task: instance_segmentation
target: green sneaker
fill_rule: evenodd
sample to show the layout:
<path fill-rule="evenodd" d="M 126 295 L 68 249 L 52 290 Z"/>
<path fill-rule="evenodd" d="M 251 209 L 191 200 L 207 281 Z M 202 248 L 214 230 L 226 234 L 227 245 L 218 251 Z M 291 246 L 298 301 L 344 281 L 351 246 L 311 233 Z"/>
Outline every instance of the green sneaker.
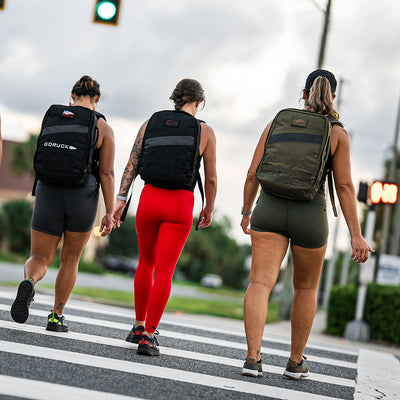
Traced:
<path fill-rule="evenodd" d="M 257 362 L 255 358 L 246 358 L 245 362 L 242 369 L 242 375 L 256 377 L 261 377 L 263 376 L 261 359 Z"/>
<path fill-rule="evenodd" d="M 60 316 L 54 312 L 51 312 L 48 316 L 48 321 L 47 325 L 46 330 L 50 331 L 59 332 L 68 332 L 68 327 L 64 322 L 64 316 Z"/>
<path fill-rule="evenodd" d="M 309 369 L 307 364 L 304 360 L 307 358 L 303 355 L 303 360 L 299 364 L 289 359 L 286 369 L 283 374 L 284 377 L 291 379 L 298 380 L 302 378 L 305 378 L 309 376 Z"/>

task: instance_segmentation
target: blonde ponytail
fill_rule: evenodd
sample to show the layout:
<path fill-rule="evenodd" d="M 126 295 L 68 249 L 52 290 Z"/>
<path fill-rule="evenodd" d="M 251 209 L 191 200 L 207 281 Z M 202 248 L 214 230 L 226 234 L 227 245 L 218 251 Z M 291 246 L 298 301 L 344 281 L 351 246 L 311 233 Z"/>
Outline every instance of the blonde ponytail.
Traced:
<path fill-rule="evenodd" d="M 332 89 L 329 81 L 326 77 L 322 76 L 318 76 L 314 81 L 309 91 L 306 89 L 305 107 L 309 109 L 314 112 L 322 114 L 332 118 L 339 121 L 339 115 L 338 111 L 334 108 L 333 104 L 334 96 L 332 93 Z"/>

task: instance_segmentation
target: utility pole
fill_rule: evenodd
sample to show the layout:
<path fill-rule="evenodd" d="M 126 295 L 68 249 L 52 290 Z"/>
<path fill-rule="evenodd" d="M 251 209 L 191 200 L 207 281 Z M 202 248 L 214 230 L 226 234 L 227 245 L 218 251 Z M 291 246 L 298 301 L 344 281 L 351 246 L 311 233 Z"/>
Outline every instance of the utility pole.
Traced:
<path fill-rule="evenodd" d="M 384 209 L 381 238 L 380 245 L 380 254 L 386 254 L 387 249 L 388 235 L 392 208 L 390 204 L 385 204 Z M 393 147 L 393 154 L 390 166 L 389 174 L 388 179 L 390 182 L 394 182 L 396 173 L 397 155 L 397 145 L 399 133 L 400 111 L 400 99 L 395 130 L 395 135 Z M 396 207 L 396 224 L 399 225 L 400 223 L 398 220 L 400 217 L 400 212 L 398 204 Z M 395 254 L 393 252 L 394 238 L 393 236 L 392 243 L 392 250 L 391 254 Z M 400 227 L 397 227 L 396 235 L 400 235 L 399 231 Z M 399 238 L 396 239 L 399 240 Z"/>
<path fill-rule="evenodd" d="M 325 51 L 327 36 L 329 30 L 330 14 L 332 0 L 328 0 L 327 3 L 326 9 L 324 12 L 325 17 L 324 20 L 323 32 L 322 33 L 320 47 L 318 60 L 317 67 L 318 69 L 322 68 L 324 61 Z"/>
<path fill-rule="evenodd" d="M 369 326 L 363 319 L 367 289 L 367 284 L 373 280 L 375 264 L 374 257 L 369 257 L 366 263 L 362 267 L 360 273 L 360 285 L 358 289 L 355 316 L 355 320 L 348 322 L 345 328 L 344 337 L 348 340 L 368 342 L 370 338 L 370 331 Z M 375 225 L 376 214 L 373 204 L 369 210 L 367 216 L 365 233 L 364 235 L 367 242 L 372 243 Z"/>
<path fill-rule="evenodd" d="M 390 250 L 390 254 L 393 255 L 398 256 L 399 252 L 400 240 L 400 203 L 397 201 L 395 208 L 395 214 L 394 225 L 391 244 Z M 393 169 L 393 176 L 391 180 L 393 183 L 396 179 L 396 173 L 398 156 L 397 143 L 400 127 L 400 97 L 399 99 L 399 103 L 397 112 L 397 116 L 395 130 L 395 141 L 394 146 L 392 163 L 393 167 L 390 169 Z"/>

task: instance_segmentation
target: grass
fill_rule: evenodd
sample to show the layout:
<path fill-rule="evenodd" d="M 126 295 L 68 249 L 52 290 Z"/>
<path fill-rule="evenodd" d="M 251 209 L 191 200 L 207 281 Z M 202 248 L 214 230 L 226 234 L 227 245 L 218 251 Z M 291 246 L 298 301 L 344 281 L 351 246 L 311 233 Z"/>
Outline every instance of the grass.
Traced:
<path fill-rule="evenodd" d="M 193 314 L 209 315 L 228 318 L 239 319 L 243 319 L 243 305 L 237 302 L 233 302 L 214 300 L 208 300 L 184 297 L 174 296 L 169 299 L 166 309 L 166 311 Z M 133 292 L 126 292 L 114 290 L 80 287 L 75 287 L 72 292 L 72 295 L 94 299 L 100 302 L 104 302 L 127 307 L 133 307 Z M 275 322 L 279 320 L 278 315 L 278 304 L 270 301 L 267 322 Z M 222 294 L 220 289 L 213 289 L 212 293 L 218 295 L 232 292 L 228 289 L 222 289 Z M 39 287 L 54 290 L 54 285 L 38 283 Z M 16 287 L 19 282 L 3 282 L 3 284 Z"/>

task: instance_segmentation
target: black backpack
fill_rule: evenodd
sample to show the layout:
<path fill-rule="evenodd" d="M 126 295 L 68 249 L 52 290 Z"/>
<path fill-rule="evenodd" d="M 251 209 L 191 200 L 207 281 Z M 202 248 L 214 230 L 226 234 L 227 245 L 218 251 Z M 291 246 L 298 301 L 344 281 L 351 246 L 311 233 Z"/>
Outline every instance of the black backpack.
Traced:
<path fill-rule="evenodd" d="M 138 173 L 145 182 L 164 189 L 184 189 L 193 190 L 199 178 L 200 157 L 199 153 L 200 135 L 201 128 L 199 120 L 184 111 L 167 111 L 159 111 L 152 115 L 147 125 L 143 140 L 141 156 L 138 168 Z"/>
<path fill-rule="evenodd" d="M 57 186 L 77 187 L 82 186 L 86 183 L 89 176 L 93 172 L 94 166 L 94 153 L 98 139 L 98 133 L 97 122 L 99 117 L 106 118 L 101 114 L 84 107 L 78 106 L 74 106 L 52 105 L 47 111 L 43 119 L 41 131 L 39 135 L 33 164 L 36 174 L 35 185 L 37 180 L 39 180 L 47 184 Z"/>

